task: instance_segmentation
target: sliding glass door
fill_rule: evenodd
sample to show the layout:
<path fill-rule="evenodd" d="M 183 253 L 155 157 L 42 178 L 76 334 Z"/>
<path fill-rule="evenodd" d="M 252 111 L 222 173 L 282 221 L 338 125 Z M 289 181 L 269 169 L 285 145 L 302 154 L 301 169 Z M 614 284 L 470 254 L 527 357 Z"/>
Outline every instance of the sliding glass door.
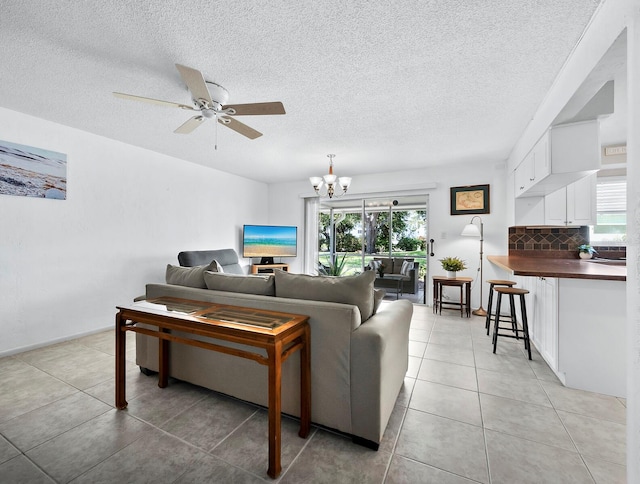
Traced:
<path fill-rule="evenodd" d="M 427 246 L 427 195 L 396 196 L 355 199 L 321 200 L 318 208 L 317 241 L 307 241 L 317 247 L 318 261 L 318 272 L 333 275 L 346 275 L 360 273 L 375 256 L 413 258 L 420 263 L 419 274 L 421 282 L 427 270 L 426 250 Z"/>

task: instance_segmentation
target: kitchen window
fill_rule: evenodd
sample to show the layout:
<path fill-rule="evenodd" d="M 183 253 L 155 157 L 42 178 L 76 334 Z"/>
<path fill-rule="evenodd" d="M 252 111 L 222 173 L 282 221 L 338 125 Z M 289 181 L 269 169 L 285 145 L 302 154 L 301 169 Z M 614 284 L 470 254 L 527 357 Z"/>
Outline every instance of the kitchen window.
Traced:
<path fill-rule="evenodd" d="M 626 189 L 627 183 L 625 177 L 603 177 L 598 179 L 597 186 L 597 225 L 590 227 L 590 239 L 592 245 L 618 246 L 622 246 L 626 245 Z"/>

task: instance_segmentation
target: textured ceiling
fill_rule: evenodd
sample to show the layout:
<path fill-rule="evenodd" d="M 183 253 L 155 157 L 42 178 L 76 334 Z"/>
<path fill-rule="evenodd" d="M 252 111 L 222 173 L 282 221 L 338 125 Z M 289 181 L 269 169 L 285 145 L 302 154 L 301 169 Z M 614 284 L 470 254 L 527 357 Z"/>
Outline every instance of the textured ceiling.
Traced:
<path fill-rule="evenodd" d="M 596 10 L 599 0 L 393 0 L 300 0 L 294 1 L 124 0 L 2 0 L 0 20 L 0 106 L 261 181 L 296 180 L 327 172 L 327 153 L 336 153 L 335 166 L 339 175 L 357 175 L 476 160 L 505 160 Z M 288 114 L 281 116 L 242 117 L 242 121 L 265 134 L 253 142 L 222 126 L 218 127 L 216 152 L 216 123 L 208 122 L 189 135 L 175 135 L 172 131 L 191 116 L 187 111 L 114 98 L 112 90 L 188 104 L 191 98 L 174 66 L 175 62 L 195 68 L 230 91 L 229 103 L 282 101 Z"/>

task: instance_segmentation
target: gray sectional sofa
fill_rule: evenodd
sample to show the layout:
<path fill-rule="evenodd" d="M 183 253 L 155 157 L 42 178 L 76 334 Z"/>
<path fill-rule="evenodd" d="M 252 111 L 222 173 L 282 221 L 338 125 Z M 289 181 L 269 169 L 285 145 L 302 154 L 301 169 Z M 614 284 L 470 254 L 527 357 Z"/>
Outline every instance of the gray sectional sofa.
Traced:
<path fill-rule="evenodd" d="M 395 277 L 400 275 L 404 260 L 412 263 L 412 268 L 407 272 L 403 280 L 400 282 L 403 293 L 414 294 L 418 294 L 419 268 L 419 263 L 412 258 L 402 257 L 395 257 L 391 258 L 385 257 L 374 257 L 373 261 L 378 261 L 384 265 L 384 270 L 385 274 L 393 274 Z M 385 289 L 396 289 L 397 285 L 397 281 L 378 277 L 375 282 L 375 287 Z M 364 270 L 371 270 L 371 266 L 367 266 Z"/>
<path fill-rule="evenodd" d="M 146 285 L 146 298 L 170 296 L 248 307 L 308 315 L 311 331 L 312 422 L 351 435 L 355 442 L 376 449 L 381 440 L 405 377 L 408 366 L 408 336 L 413 307 L 407 300 L 387 302 L 374 297 L 372 272 L 345 278 L 300 275 L 279 271 L 272 275 L 244 275 L 234 250 L 226 249 L 221 251 L 182 252 L 179 257 L 180 262 L 197 266 L 189 268 L 167 267 L 167 279 L 174 283 Z M 263 406 L 267 405 L 267 368 L 252 361 L 187 345 L 172 344 L 170 354 L 170 376 Z M 284 362 L 282 380 L 282 408 L 284 413 L 299 417 L 299 358 L 297 352 Z M 136 333 L 137 363 L 142 369 L 158 370 L 158 340 Z"/>

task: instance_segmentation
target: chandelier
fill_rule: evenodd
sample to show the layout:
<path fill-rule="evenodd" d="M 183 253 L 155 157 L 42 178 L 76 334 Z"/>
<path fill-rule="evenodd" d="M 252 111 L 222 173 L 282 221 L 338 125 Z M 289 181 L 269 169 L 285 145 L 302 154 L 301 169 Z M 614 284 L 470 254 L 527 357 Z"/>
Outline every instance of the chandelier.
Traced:
<path fill-rule="evenodd" d="M 337 155 L 333 154 L 328 154 L 327 156 L 330 160 L 329 173 L 321 177 L 310 177 L 309 179 L 317 195 L 322 196 L 328 196 L 329 198 L 338 197 L 346 194 L 348 188 L 351 182 L 351 177 L 337 177 L 333 172 L 333 158 Z M 335 194 L 336 180 L 342 191 L 340 194 Z M 326 187 L 325 193 L 321 193 L 324 184 Z"/>

